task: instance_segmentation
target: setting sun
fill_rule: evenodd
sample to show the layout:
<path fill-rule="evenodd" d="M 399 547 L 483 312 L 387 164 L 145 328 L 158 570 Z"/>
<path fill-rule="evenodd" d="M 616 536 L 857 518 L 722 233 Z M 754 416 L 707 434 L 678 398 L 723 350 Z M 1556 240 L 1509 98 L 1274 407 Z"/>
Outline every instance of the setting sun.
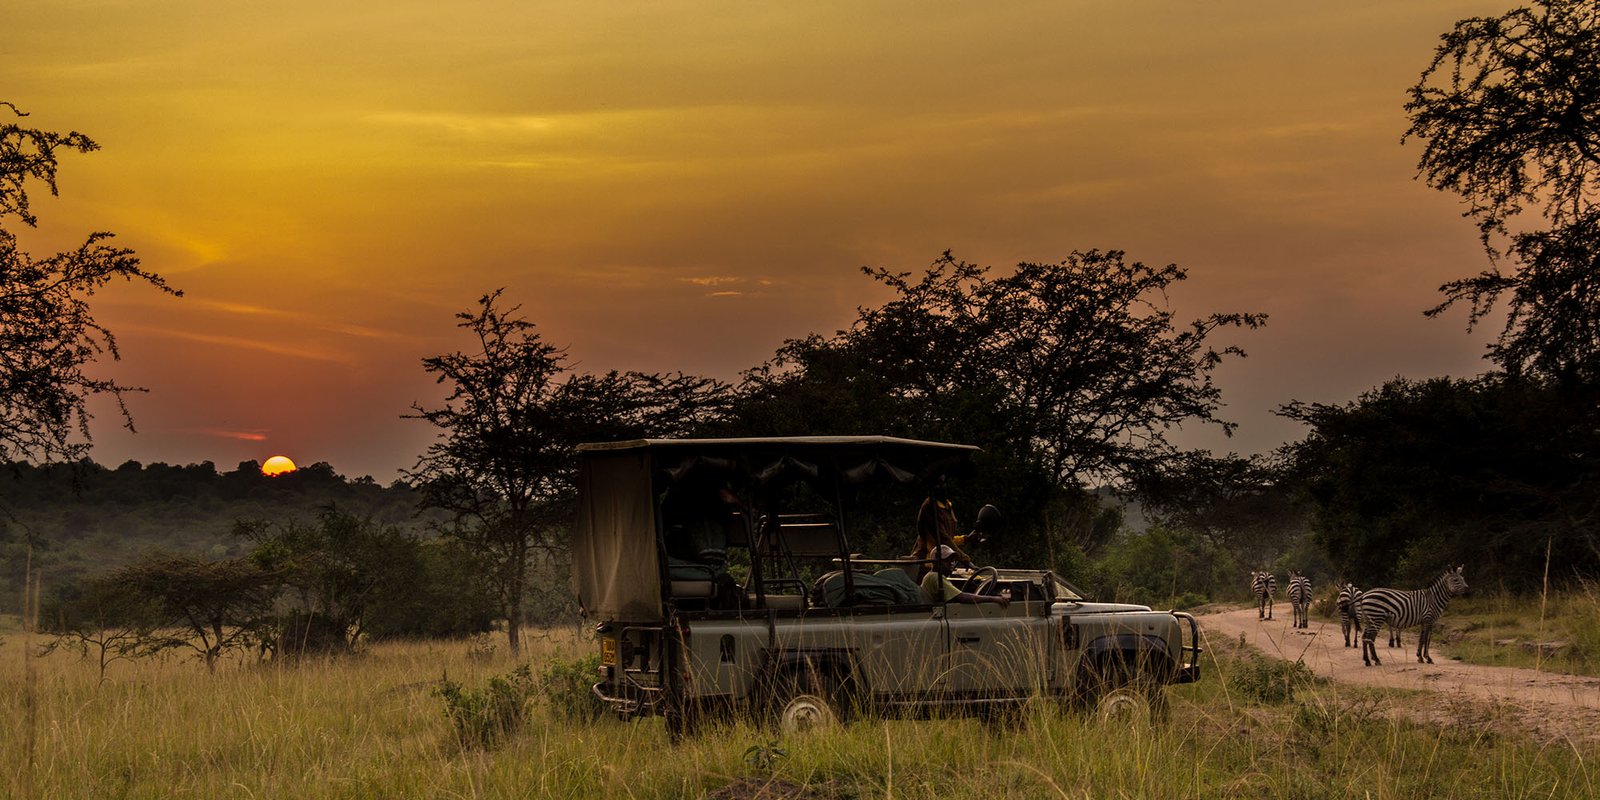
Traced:
<path fill-rule="evenodd" d="M 267 476 L 276 476 L 290 473 L 296 470 L 296 466 L 292 460 L 284 456 L 278 455 L 268 458 L 261 468 L 262 473 Z"/>

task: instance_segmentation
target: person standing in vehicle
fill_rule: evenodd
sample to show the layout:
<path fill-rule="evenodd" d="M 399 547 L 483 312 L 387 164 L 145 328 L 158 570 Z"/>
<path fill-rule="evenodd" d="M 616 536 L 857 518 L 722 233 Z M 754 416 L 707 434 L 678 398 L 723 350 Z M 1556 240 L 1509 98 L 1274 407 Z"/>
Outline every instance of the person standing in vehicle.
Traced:
<path fill-rule="evenodd" d="M 917 516 L 917 534 L 911 559 L 924 560 L 931 558 L 936 549 L 942 546 L 951 548 L 960 563 L 972 564 L 972 558 L 961 550 L 957 542 L 959 523 L 944 489 L 944 479 L 941 477 L 919 509 Z"/>

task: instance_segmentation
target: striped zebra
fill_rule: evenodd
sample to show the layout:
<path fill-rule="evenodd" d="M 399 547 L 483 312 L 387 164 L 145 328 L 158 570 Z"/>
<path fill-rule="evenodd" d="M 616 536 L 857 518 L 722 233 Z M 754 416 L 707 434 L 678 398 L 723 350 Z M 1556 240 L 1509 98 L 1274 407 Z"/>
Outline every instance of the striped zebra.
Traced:
<path fill-rule="evenodd" d="M 1390 625 L 1395 636 L 1401 628 L 1420 624 L 1421 630 L 1418 638 L 1417 657 L 1419 663 L 1433 663 L 1429 651 L 1432 629 L 1452 598 L 1465 593 L 1468 588 L 1462 573 L 1465 565 L 1452 569 L 1448 569 L 1425 589 L 1410 591 L 1383 588 L 1366 590 L 1356 605 L 1363 628 L 1363 660 L 1366 665 L 1381 664 L 1376 652 L 1375 641 L 1378 629 L 1386 624 Z"/>
<path fill-rule="evenodd" d="M 1290 576 L 1288 584 L 1287 595 L 1292 607 L 1293 622 L 1291 627 L 1300 628 L 1307 628 L 1309 624 L 1309 610 L 1312 598 L 1312 586 L 1309 578 L 1290 569 Z"/>
<path fill-rule="evenodd" d="M 1251 591 L 1258 604 L 1258 619 L 1272 620 L 1273 599 L 1276 589 L 1276 579 L 1274 575 L 1265 571 L 1251 571 Z"/>
<path fill-rule="evenodd" d="M 1359 642 L 1361 634 L 1361 627 L 1357 612 L 1357 606 L 1362 595 L 1361 591 L 1351 583 L 1346 582 L 1341 587 L 1336 600 L 1336 606 L 1340 616 L 1341 628 L 1344 638 L 1344 647 L 1356 646 Z M 1352 644 L 1352 630 L 1355 634 L 1356 642 Z"/>

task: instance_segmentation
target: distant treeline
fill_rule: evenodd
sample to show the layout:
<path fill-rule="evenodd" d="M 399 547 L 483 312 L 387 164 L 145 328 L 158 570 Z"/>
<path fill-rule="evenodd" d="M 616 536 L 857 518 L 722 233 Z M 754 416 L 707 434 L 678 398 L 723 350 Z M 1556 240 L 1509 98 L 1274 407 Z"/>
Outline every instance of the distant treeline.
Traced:
<path fill-rule="evenodd" d="M 90 461 L 37 465 L 17 463 L 0 466 L 0 512 L 8 517 L 0 543 L 0 611 L 15 612 L 21 605 L 23 577 L 31 541 L 33 566 L 46 590 L 159 553 L 219 559 L 245 555 L 252 544 L 234 532 L 241 522 L 308 523 L 330 506 L 382 526 L 431 537 L 427 530 L 432 517 L 419 512 L 415 490 L 400 482 L 385 487 L 366 477 L 347 480 L 326 463 L 317 463 L 278 477 L 264 477 L 257 462 L 247 461 L 224 473 L 211 462 L 183 466 L 129 461 L 112 469 Z"/>

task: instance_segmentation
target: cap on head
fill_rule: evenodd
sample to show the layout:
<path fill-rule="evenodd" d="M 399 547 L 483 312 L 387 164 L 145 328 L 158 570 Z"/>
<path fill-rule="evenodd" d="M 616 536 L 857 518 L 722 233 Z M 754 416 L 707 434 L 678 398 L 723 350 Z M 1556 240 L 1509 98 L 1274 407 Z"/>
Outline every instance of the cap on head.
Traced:
<path fill-rule="evenodd" d="M 935 552 L 935 557 L 940 560 L 945 560 L 950 558 L 955 555 L 955 550 L 947 545 L 940 545 Z"/>

